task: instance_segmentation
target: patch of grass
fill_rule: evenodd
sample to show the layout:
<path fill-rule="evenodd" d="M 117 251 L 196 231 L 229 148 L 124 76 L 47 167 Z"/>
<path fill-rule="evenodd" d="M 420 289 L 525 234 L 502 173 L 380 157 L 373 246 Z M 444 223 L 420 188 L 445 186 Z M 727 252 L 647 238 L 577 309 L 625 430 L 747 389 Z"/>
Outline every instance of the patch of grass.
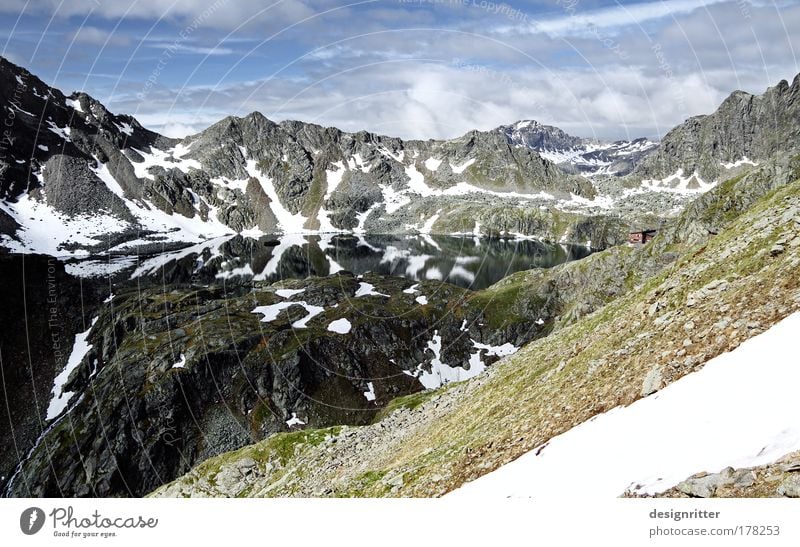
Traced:
<path fill-rule="evenodd" d="M 538 308 L 545 303 L 533 295 L 527 295 L 525 289 L 531 285 L 527 282 L 527 275 L 514 275 L 478 293 L 465 300 L 467 305 L 482 312 L 489 326 L 495 329 L 500 329 L 510 325 L 525 321 L 529 319 L 520 309 L 525 308 Z"/>
<path fill-rule="evenodd" d="M 378 412 L 372 422 L 376 423 L 384 419 L 394 412 L 400 409 L 408 409 L 413 410 L 429 400 L 435 395 L 441 392 L 437 390 L 426 390 L 393 399 L 382 409 Z"/>
<path fill-rule="evenodd" d="M 341 425 L 324 429 L 308 429 L 294 432 L 278 433 L 274 435 L 267 440 L 266 446 L 257 451 L 262 459 L 276 457 L 284 465 L 294 457 L 297 447 L 305 445 L 310 447 L 317 446 L 330 437 L 334 437 L 338 435 L 342 429 Z"/>
<path fill-rule="evenodd" d="M 387 489 L 385 485 L 381 484 L 381 481 L 388 472 L 383 471 L 368 471 L 356 477 L 346 491 L 338 493 L 339 497 L 373 497 L 379 494 L 375 492 L 383 492 Z"/>

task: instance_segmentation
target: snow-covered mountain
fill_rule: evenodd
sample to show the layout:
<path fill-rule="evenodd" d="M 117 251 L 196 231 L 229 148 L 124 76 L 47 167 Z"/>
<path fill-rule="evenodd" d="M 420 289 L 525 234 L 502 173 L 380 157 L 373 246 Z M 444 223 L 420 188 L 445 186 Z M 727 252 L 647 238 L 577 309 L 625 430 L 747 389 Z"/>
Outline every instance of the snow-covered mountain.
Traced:
<path fill-rule="evenodd" d="M 585 178 L 567 174 L 531 149 L 509 146 L 504 137 L 494 132 L 471 131 L 462 137 L 444 141 L 408 141 L 364 132 L 352 133 L 296 121 L 276 123 L 255 112 L 242 118 L 227 117 L 204 131 L 181 140 L 169 139 L 143 128 L 133 117 L 112 115 L 102 104 L 83 92 L 65 96 L 22 68 L 0 58 L 0 102 L 13 126 L 0 154 L 0 230 L 5 248 L 58 255 L 131 249 L 133 245 L 169 242 L 190 243 L 230 233 L 409 232 L 477 232 L 482 224 L 484 233 L 510 232 L 570 240 L 580 218 L 563 221 L 557 211 L 592 207 L 596 189 Z M 508 209 L 528 204 L 539 221 L 508 217 Z M 555 235 L 540 227 L 567 226 Z M 488 218 L 477 221 L 475 209 Z"/>
<path fill-rule="evenodd" d="M 174 140 L 145 129 L 131 116 L 115 115 L 86 93 L 63 94 L 20 67 L 0 57 L 0 103 L 9 125 L 0 144 L 0 247 L 14 251 L 35 251 L 55 255 L 119 252 L 165 245 L 185 245 L 228 234 L 311 233 L 423 233 L 527 236 L 555 242 L 587 243 L 601 249 L 625 241 L 630 225 L 651 224 L 676 213 L 693 197 L 714 187 L 719 180 L 754 165 L 780 147 L 782 140 L 765 141 L 773 132 L 761 122 L 777 114 L 775 108 L 790 109 L 798 84 L 783 83 L 768 91 L 764 99 L 737 92 L 720 108 L 723 113 L 689 120 L 668 134 L 664 146 L 645 139 L 607 143 L 571 136 L 557 128 L 526 121 L 488 131 L 473 131 L 451 140 L 404 140 L 363 131 L 355 133 L 298 121 L 272 122 L 257 111 L 244 117 L 228 117 L 197 134 Z M 732 121 L 747 104 L 756 104 L 743 145 L 727 131 L 713 132 L 716 116 Z M 713 148 L 713 157 L 698 174 L 695 147 L 697 127 Z"/>
<path fill-rule="evenodd" d="M 629 141 L 623 140 L 608 142 L 572 136 L 557 127 L 544 125 L 534 120 L 523 120 L 511 125 L 498 127 L 497 131 L 505 135 L 510 143 L 515 146 L 530 148 L 568 172 L 576 172 L 586 176 L 603 175 L 611 175 L 620 176 L 629 174 L 640 161 L 658 147 L 658 143 L 645 138 L 639 138 Z"/>

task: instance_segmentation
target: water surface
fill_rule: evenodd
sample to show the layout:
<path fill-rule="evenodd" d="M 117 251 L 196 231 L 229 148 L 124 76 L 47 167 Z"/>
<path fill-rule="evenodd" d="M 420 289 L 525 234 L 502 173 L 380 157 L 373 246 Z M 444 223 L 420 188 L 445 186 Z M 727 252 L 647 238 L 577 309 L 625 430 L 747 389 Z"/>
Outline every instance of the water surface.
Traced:
<path fill-rule="evenodd" d="M 66 270 L 84 277 L 113 276 L 119 283 L 129 278 L 139 283 L 179 284 L 192 283 L 210 284 L 261 281 L 275 282 L 282 279 L 329 275 L 341 271 L 349 271 L 356 275 L 370 272 L 404 277 L 414 280 L 439 280 L 476 290 L 485 288 L 512 273 L 533 268 L 547 268 L 586 256 L 591 252 L 583 246 L 553 245 L 527 239 L 482 238 L 449 236 L 367 235 L 305 235 L 267 236 L 257 239 L 238 236 L 213 240 L 181 250 L 154 254 L 104 257 L 69 263 Z"/>

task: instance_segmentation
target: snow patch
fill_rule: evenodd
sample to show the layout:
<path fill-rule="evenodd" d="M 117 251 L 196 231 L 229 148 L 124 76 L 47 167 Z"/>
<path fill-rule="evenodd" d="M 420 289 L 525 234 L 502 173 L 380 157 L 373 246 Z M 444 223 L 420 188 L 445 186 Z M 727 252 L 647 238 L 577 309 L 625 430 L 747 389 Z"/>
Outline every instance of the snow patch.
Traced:
<path fill-rule="evenodd" d="M 410 294 L 414 294 L 420 291 L 418 289 L 419 285 L 420 284 L 415 284 L 410 287 L 404 290 L 403 289 L 403 293 Z"/>
<path fill-rule="evenodd" d="M 579 484 L 581 495 L 590 498 L 613 498 L 629 489 L 650 494 L 664 491 L 698 472 L 718 472 L 728 466 L 738 468 L 764 465 L 800 448 L 800 422 L 796 402 L 796 387 L 800 381 L 800 372 L 795 353 L 797 333 L 800 329 L 800 313 L 794 313 L 765 332 L 746 341 L 734 350 L 712 359 L 700 370 L 684 377 L 656 393 L 625 407 L 617 407 L 576 426 L 501 468 L 461 487 L 453 495 L 479 498 L 516 497 L 559 498 Z M 592 466 L 585 466 L 587 453 L 592 455 Z"/>
<path fill-rule="evenodd" d="M 222 279 L 226 280 L 238 277 L 252 277 L 255 275 L 252 269 L 250 264 L 245 264 L 244 266 L 227 269 L 221 269 L 215 276 L 216 279 Z"/>
<path fill-rule="evenodd" d="M 69 379 L 72 372 L 76 369 L 92 347 L 87 340 L 91 330 L 97 321 L 99 317 L 95 317 L 87 330 L 76 335 L 72 351 L 65 367 L 54 379 L 54 384 L 51 391 L 52 395 L 47 411 L 46 419 L 51 420 L 55 418 L 64 411 L 70 399 L 75 394 L 72 392 L 64 392 L 63 388 Z"/>
<path fill-rule="evenodd" d="M 114 124 L 120 132 L 129 136 L 133 136 L 133 130 L 132 126 L 128 123 L 124 122 L 120 124 Z"/>
<path fill-rule="evenodd" d="M 68 107 L 72 108 L 76 111 L 78 112 L 85 113 L 84 112 L 79 101 L 71 99 L 66 99 L 65 103 Z"/>
<path fill-rule="evenodd" d="M 434 224 L 438 220 L 440 216 L 441 210 L 439 210 L 427 220 L 419 231 L 422 234 L 431 234 Z M 439 246 L 434 243 L 433 246 L 439 249 Z"/>
<path fill-rule="evenodd" d="M 279 289 L 275 291 L 275 294 L 282 298 L 290 298 L 298 294 L 305 292 L 305 289 Z"/>
<path fill-rule="evenodd" d="M 368 390 L 364 392 L 363 393 L 363 394 L 367 401 L 375 401 L 376 397 L 374 386 L 373 382 L 368 382 L 367 385 Z"/>
<path fill-rule="evenodd" d="M 451 171 L 455 174 L 461 174 L 469 167 L 474 164 L 476 160 L 473 157 L 461 165 L 455 166 L 451 163 L 450 165 Z"/>
<path fill-rule="evenodd" d="M 292 328 L 307 328 L 307 324 L 311 319 L 324 312 L 324 308 L 308 304 L 304 301 L 298 301 L 296 302 L 281 302 L 273 305 L 259 306 L 253 309 L 250 313 L 259 313 L 263 315 L 261 322 L 270 322 L 276 319 L 282 310 L 286 309 L 294 305 L 298 305 L 304 307 L 307 312 L 306 316 L 292 323 Z"/>
<path fill-rule="evenodd" d="M 733 162 L 721 162 L 720 165 L 726 169 L 732 169 L 744 165 L 748 165 L 755 166 L 759 165 L 758 162 L 754 162 L 748 159 L 747 156 L 743 156 L 742 158 Z"/>
<path fill-rule="evenodd" d="M 92 215 L 79 215 L 69 216 L 56 211 L 45 202 L 34 199 L 29 194 L 25 194 L 15 203 L 10 203 L 0 200 L 0 209 L 14 218 L 21 227 L 16 234 L 19 241 L 6 237 L 0 242 L 10 250 L 18 252 L 37 252 L 54 256 L 86 256 L 88 252 L 80 250 L 63 250 L 62 247 L 67 244 L 75 244 L 87 247 L 99 245 L 108 234 L 122 231 L 128 227 L 128 223 L 116 217 L 100 211 Z"/>
<path fill-rule="evenodd" d="M 378 202 L 369 207 L 365 212 L 357 214 L 357 219 L 358 223 L 357 227 L 353 229 L 353 233 L 358 234 L 362 234 L 366 233 L 365 226 L 367 220 L 371 213 L 378 208 L 382 203 Z"/>
<path fill-rule="evenodd" d="M 197 160 L 191 159 L 184 159 L 182 156 L 189 152 L 189 147 L 180 144 L 165 151 L 151 146 L 149 153 L 135 148 L 131 148 L 143 158 L 142 162 L 130 161 L 137 177 L 154 180 L 155 177 L 149 173 L 148 168 L 156 166 L 160 166 L 167 170 L 172 168 L 176 168 L 185 173 L 188 173 L 190 169 L 201 169 L 201 164 Z"/>
<path fill-rule="evenodd" d="M 106 277 L 135 266 L 137 259 L 136 257 L 121 257 L 121 258 L 97 260 L 82 260 L 75 262 L 68 262 L 64 264 L 64 268 L 67 273 L 74 276 L 84 278 L 91 278 Z"/>
<path fill-rule="evenodd" d="M 171 368 L 185 368 L 186 363 L 186 359 L 185 354 L 181 353 L 179 359 L 176 363 L 173 364 Z"/>
<path fill-rule="evenodd" d="M 411 198 L 402 192 L 395 191 L 391 186 L 381 184 L 380 187 L 382 192 L 386 214 L 391 214 L 403 207 L 411 202 Z"/>
<path fill-rule="evenodd" d="M 430 373 L 424 369 L 422 364 L 418 365 L 416 373 L 412 373 L 422 384 L 427 389 L 435 389 L 447 383 L 463 381 L 476 376 L 485 369 L 483 363 L 471 357 L 469 362 L 470 366 L 469 370 L 459 367 L 452 367 L 442 362 L 441 357 L 442 339 L 436 330 L 431 340 L 427 344 L 427 350 L 431 351 L 434 355 L 430 365 Z M 500 346 L 504 349 L 496 349 L 493 351 L 508 351 L 504 346 Z M 489 346 L 481 346 L 485 348 L 492 348 Z"/>
<path fill-rule="evenodd" d="M 334 321 L 329 324 L 327 328 L 328 331 L 333 332 L 340 334 L 347 334 L 351 331 L 352 326 L 349 320 L 345 318 L 341 318 Z"/>
<path fill-rule="evenodd" d="M 364 282 L 360 282 L 357 290 L 354 297 L 361 297 L 374 295 L 375 296 L 389 297 L 389 295 L 383 294 L 376 291 L 374 285 Z"/>
<path fill-rule="evenodd" d="M 437 171 L 439 167 L 442 163 L 442 160 L 433 158 L 429 158 L 425 160 L 424 164 L 427 169 L 432 172 Z"/>
<path fill-rule="evenodd" d="M 260 172 L 256 165 L 256 161 L 252 159 L 248 159 L 246 165 L 246 169 L 249 175 L 257 180 L 260 184 L 263 190 L 270 200 L 270 207 L 278 222 L 279 228 L 285 233 L 307 233 L 311 231 L 304 228 L 307 218 L 300 213 L 294 214 L 287 210 L 282 204 L 275 188 L 272 180 Z"/>
<path fill-rule="evenodd" d="M 341 182 L 346 171 L 343 162 L 339 161 L 331 164 L 336 167 L 336 170 L 326 170 L 327 190 L 323 199 L 326 201 L 330 199 L 332 194 L 334 193 Z"/>
<path fill-rule="evenodd" d="M 641 187 L 650 191 L 672 193 L 686 195 L 704 193 L 710 190 L 716 186 L 716 182 L 704 182 L 696 171 L 689 176 L 684 176 L 684 172 L 683 168 L 679 168 L 674 174 L 659 180 L 655 179 L 646 179 L 641 182 Z"/>
<path fill-rule="evenodd" d="M 273 247 L 271 256 L 261 273 L 256 276 L 253 280 L 265 280 L 272 276 L 277 275 L 280 262 L 284 253 L 294 247 L 302 247 L 309 244 L 305 237 L 297 234 L 288 234 L 280 238 L 277 246 Z"/>
<path fill-rule="evenodd" d="M 66 141 L 71 143 L 70 133 L 71 135 L 71 128 L 67 126 L 63 128 L 59 127 L 52 121 L 48 119 L 48 129 L 52 132 Z"/>
<path fill-rule="evenodd" d="M 306 425 L 306 422 L 302 421 L 297 415 L 297 414 L 293 411 L 290 419 L 286 421 L 287 426 L 290 427 L 301 426 Z"/>

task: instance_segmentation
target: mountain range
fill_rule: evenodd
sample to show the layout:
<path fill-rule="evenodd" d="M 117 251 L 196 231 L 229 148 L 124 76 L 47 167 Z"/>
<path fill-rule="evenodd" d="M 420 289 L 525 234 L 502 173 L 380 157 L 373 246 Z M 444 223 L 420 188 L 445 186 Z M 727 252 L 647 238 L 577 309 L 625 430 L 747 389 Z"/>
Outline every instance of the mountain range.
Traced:
<path fill-rule="evenodd" d="M 759 97 L 736 91 L 711 115 L 692 118 L 669 132 L 659 144 L 646 139 L 608 143 L 571 136 L 557 128 L 527 120 L 488 131 L 473 131 L 453 140 L 404 140 L 365 132 L 351 133 L 297 121 L 274 122 L 255 112 L 242 118 L 228 117 L 197 134 L 173 140 L 143 128 L 132 116 L 113 114 L 89 95 L 79 92 L 67 96 L 5 59 L 0 59 L 0 100 L 8 123 L 0 154 L 0 232 L 6 249 L 62 255 L 81 255 L 146 249 L 149 245 L 181 245 L 231 233 L 458 233 L 529 236 L 555 242 L 590 243 L 597 248 L 618 244 L 632 226 L 652 225 L 675 214 L 694 194 L 705 191 L 740 167 L 754 165 L 786 146 L 778 134 L 797 135 L 797 83 L 782 82 Z"/>

